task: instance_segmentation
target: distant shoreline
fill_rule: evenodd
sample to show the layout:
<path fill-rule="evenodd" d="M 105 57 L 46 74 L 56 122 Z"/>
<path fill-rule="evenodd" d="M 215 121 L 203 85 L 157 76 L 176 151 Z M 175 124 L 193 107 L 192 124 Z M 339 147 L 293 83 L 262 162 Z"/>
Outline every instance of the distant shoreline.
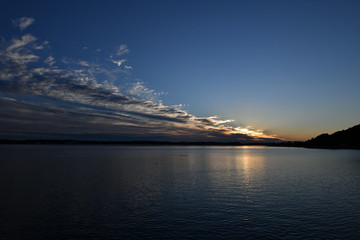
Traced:
<path fill-rule="evenodd" d="M 188 146 L 192 145 L 197 146 L 291 146 L 296 146 L 294 145 L 301 146 L 300 142 L 288 142 L 274 143 L 270 142 L 264 143 L 265 142 L 259 143 L 251 143 L 229 142 L 186 142 L 180 141 L 182 142 L 158 141 L 107 141 L 85 140 L 44 140 L 40 139 L 26 140 L 10 140 L 5 139 L 0 140 L 0 144 L 18 144 L 41 145 L 152 145 L 150 146 L 157 145 L 161 145 L 172 146 L 170 145 Z"/>
<path fill-rule="evenodd" d="M 43 139 L 21 140 L 12 140 L 2 139 L 0 141 L 0 145 L 4 145 L 8 144 L 11 145 L 106 145 L 135 146 L 256 146 L 279 147 L 297 147 L 301 148 L 324 149 L 353 149 L 360 150 L 360 148 L 358 147 L 342 145 L 333 145 L 331 146 L 310 144 L 309 142 L 292 141 L 284 142 L 273 142 L 251 143 L 229 142 L 181 142 L 159 141 L 107 141 L 85 140 L 70 140 L 66 139 L 62 140 L 47 140 Z"/>

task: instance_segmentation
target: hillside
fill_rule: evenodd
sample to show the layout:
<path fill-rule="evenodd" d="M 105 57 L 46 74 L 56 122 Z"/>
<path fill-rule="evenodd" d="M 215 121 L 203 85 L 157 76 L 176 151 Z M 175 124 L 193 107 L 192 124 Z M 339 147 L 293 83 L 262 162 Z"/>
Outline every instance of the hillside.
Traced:
<path fill-rule="evenodd" d="M 329 135 L 329 134 L 325 133 L 320 135 L 305 142 L 305 146 L 307 147 L 320 148 L 343 148 L 360 149 L 360 124 L 345 130 L 339 131 Z"/>

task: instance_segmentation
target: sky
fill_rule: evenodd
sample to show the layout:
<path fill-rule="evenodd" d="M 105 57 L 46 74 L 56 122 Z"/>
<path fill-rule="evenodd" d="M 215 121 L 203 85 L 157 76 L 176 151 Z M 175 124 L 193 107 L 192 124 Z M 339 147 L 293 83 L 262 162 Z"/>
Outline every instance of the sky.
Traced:
<path fill-rule="evenodd" d="M 359 124 L 360 116 L 360 14 L 360 1 L 313 1 L 288 0 L 266 1 L 202 1 L 198 0 L 138 1 L 5 1 L 1 2 L 0 17 L 0 139 L 40 139 L 126 140 L 205 141 L 235 141 L 246 142 L 292 140 L 306 140 L 322 133 L 330 133 Z"/>

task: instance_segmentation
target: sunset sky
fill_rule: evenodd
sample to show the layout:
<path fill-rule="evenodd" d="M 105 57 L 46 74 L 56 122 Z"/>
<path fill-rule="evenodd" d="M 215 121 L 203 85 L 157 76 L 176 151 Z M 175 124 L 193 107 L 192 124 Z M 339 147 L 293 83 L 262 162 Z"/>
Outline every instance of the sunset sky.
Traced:
<path fill-rule="evenodd" d="M 140 140 L 196 141 L 247 141 L 306 140 L 325 132 L 331 133 L 360 123 L 360 1 L 298 0 L 258 1 L 187 1 L 30 1 L 2 0 L 0 13 L 0 139 L 39 139 Z"/>

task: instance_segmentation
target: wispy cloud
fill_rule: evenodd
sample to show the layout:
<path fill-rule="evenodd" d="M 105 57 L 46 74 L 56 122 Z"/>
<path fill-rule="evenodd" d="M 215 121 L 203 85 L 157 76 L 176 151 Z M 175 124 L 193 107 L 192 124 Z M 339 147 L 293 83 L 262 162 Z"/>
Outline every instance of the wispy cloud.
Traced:
<path fill-rule="evenodd" d="M 270 139 L 275 140 L 276 136 L 266 135 L 263 131 L 228 125 L 234 120 L 221 120 L 217 115 L 203 118 L 197 117 L 180 108 L 181 106 L 166 106 L 158 99 L 162 94 L 146 87 L 144 83 L 139 81 L 130 84 L 120 85 L 114 84 L 121 76 L 131 70 L 130 66 L 124 65 L 124 59 L 116 60 L 118 67 L 114 68 L 92 63 L 91 61 L 81 60 L 63 59 L 62 63 L 65 67 L 57 65 L 54 57 L 36 53 L 43 50 L 48 43 L 41 42 L 29 33 L 6 43 L 4 48 L 0 50 L 0 102 L 2 106 L 1 111 L 0 124 L 4 127 L 0 135 L 5 136 L 21 136 L 21 129 L 29 135 L 24 137 L 46 136 L 55 135 L 96 137 L 103 136 L 113 137 L 117 139 L 127 138 L 144 139 L 158 139 L 200 141 L 265 141 Z M 121 56 L 129 52 L 127 45 L 120 45 L 111 56 Z"/>
<path fill-rule="evenodd" d="M 120 58 L 119 60 L 119 57 L 123 56 L 129 53 L 130 51 L 127 45 L 123 44 L 120 45 L 115 48 L 115 49 L 114 53 L 110 55 L 110 57 L 111 61 L 119 67 L 123 65 L 125 69 L 130 70 L 132 70 L 132 67 L 124 64 L 127 60 L 128 59 Z"/>
<path fill-rule="evenodd" d="M 128 70 L 132 70 L 134 68 L 132 66 L 124 65 L 124 68 Z"/>
<path fill-rule="evenodd" d="M 119 45 L 118 47 L 116 47 L 115 51 L 115 55 L 118 56 L 122 56 L 128 54 L 130 51 L 127 45 L 123 44 Z"/>
<path fill-rule="evenodd" d="M 120 67 L 123 63 L 127 61 L 128 60 L 124 59 L 116 60 L 112 59 L 112 62 L 118 66 Z"/>
<path fill-rule="evenodd" d="M 49 65 L 49 66 L 53 66 L 56 62 L 54 57 L 50 56 L 46 58 L 44 62 L 45 63 Z"/>
<path fill-rule="evenodd" d="M 22 31 L 28 27 L 32 24 L 33 24 L 35 20 L 33 18 L 29 17 L 21 17 L 21 18 L 13 20 L 12 23 L 15 25 L 13 26 L 19 27 Z"/>
<path fill-rule="evenodd" d="M 126 92 L 127 93 L 131 96 L 137 97 L 141 97 L 143 99 L 149 100 L 153 101 L 157 99 L 157 97 L 165 93 L 160 93 L 146 87 L 143 82 L 136 82 L 132 84 L 129 87 Z"/>

